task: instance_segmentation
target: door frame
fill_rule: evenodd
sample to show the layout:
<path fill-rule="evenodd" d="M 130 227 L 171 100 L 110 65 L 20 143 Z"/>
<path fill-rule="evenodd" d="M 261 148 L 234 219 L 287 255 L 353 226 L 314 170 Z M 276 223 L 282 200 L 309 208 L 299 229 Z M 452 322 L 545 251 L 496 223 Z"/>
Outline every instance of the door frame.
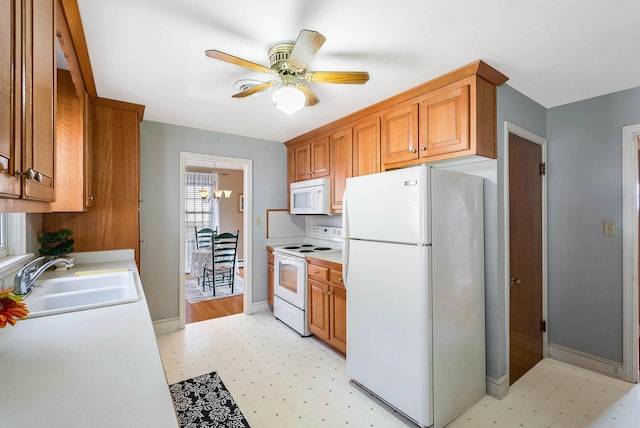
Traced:
<path fill-rule="evenodd" d="M 504 121 L 503 179 L 503 205 L 504 227 L 504 279 L 503 284 L 505 288 L 505 337 L 506 342 L 505 353 L 507 385 L 509 385 L 510 363 L 510 288 L 509 284 L 510 270 L 510 254 L 509 187 L 509 134 L 512 133 L 541 146 L 542 162 L 547 164 L 547 140 L 544 138 L 508 121 Z M 542 314 L 543 320 L 548 321 L 547 290 L 547 174 L 542 176 Z M 543 332 L 543 358 L 549 357 L 548 342 L 549 323 L 547 323 L 547 331 Z"/>
<path fill-rule="evenodd" d="M 200 161 L 238 165 L 243 172 L 243 185 L 244 201 L 243 224 L 244 267 L 243 274 L 244 279 L 243 312 L 247 314 L 253 314 L 252 301 L 253 303 L 252 292 L 253 272 L 252 265 L 253 252 L 252 245 L 253 239 L 249 238 L 253 236 L 252 225 L 252 205 L 253 179 L 252 175 L 253 167 L 253 160 L 249 159 L 226 157 L 200 153 L 184 152 L 180 151 L 180 199 L 179 264 L 180 268 L 179 289 L 179 315 L 180 329 L 184 329 L 185 323 L 185 220 L 184 216 L 185 206 L 185 178 L 187 161 Z"/>
<path fill-rule="evenodd" d="M 623 224 L 622 228 L 623 254 L 623 380 L 634 383 L 638 383 L 639 359 L 639 346 L 638 339 L 639 335 L 638 280 L 638 220 L 638 137 L 640 133 L 640 124 L 622 127 L 622 169 L 623 191 Z"/>

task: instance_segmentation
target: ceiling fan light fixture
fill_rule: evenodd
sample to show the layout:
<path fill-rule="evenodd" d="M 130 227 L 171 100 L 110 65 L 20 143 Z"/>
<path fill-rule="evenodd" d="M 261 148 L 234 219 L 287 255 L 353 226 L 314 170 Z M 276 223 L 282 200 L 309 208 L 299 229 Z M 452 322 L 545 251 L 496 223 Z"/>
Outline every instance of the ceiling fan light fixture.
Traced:
<path fill-rule="evenodd" d="M 276 90 L 273 94 L 273 102 L 275 107 L 279 110 L 285 112 L 283 113 L 292 114 L 300 110 L 304 107 L 306 100 L 305 95 L 299 89 L 292 85 L 283 85 L 282 87 Z"/>

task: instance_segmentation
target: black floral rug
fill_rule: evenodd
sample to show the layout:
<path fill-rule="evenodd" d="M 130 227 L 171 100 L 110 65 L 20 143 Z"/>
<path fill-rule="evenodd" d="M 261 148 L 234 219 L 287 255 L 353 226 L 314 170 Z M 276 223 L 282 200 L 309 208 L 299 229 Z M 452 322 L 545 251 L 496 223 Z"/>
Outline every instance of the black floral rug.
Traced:
<path fill-rule="evenodd" d="M 181 427 L 196 428 L 249 428 L 250 426 L 216 371 L 170 385 L 170 390 L 178 418 Z"/>

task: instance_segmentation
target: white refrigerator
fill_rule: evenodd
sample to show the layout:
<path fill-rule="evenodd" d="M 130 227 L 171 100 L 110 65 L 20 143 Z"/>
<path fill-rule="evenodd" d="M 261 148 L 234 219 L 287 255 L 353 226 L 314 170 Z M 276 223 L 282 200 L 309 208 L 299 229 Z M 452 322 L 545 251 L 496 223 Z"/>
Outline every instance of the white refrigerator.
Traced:
<path fill-rule="evenodd" d="M 343 266 L 347 296 L 347 372 L 351 379 L 423 427 L 441 427 L 479 400 L 486 392 L 484 294 L 483 178 L 421 165 L 414 167 L 347 179 L 343 217 Z"/>

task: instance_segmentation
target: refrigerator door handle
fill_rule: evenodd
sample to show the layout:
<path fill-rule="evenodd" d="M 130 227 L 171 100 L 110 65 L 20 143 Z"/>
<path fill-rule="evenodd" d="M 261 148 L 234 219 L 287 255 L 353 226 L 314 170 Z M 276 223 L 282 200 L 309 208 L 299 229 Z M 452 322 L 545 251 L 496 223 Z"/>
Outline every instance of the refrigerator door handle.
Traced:
<path fill-rule="evenodd" d="M 345 288 L 347 287 L 348 275 L 349 243 L 348 218 L 349 220 L 348 212 L 347 191 L 346 187 L 343 194 L 342 221 L 343 236 L 342 245 L 342 262 L 343 280 L 343 284 Z"/>

